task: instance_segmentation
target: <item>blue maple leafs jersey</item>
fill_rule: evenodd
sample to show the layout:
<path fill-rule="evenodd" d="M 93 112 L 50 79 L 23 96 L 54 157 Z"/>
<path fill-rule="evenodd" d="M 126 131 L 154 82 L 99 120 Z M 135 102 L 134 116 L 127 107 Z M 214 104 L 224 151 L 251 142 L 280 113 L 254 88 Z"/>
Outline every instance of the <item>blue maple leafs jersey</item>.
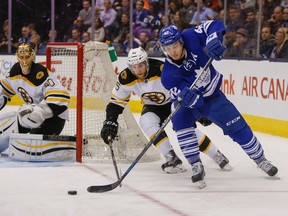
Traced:
<path fill-rule="evenodd" d="M 219 38 L 221 41 L 224 33 L 225 35 L 225 27 L 222 21 L 216 20 L 208 21 L 194 28 L 191 28 L 182 32 L 182 36 L 184 47 L 186 51 L 185 56 L 182 61 L 175 62 L 171 58 L 167 57 L 165 60 L 164 66 L 162 71 L 161 80 L 164 87 L 170 90 L 171 97 L 172 101 L 176 99 L 176 97 L 179 93 L 185 87 L 189 87 L 194 81 L 197 76 L 203 69 L 209 59 L 205 52 L 206 42 L 207 39 L 212 33 L 217 32 Z M 205 76 L 205 79 L 197 83 L 196 87 L 200 89 L 204 97 L 208 97 L 214 95 L 219 91 L 222 81 L 222 75 L 211 65 L 207 71 L 207 76 Z"/>

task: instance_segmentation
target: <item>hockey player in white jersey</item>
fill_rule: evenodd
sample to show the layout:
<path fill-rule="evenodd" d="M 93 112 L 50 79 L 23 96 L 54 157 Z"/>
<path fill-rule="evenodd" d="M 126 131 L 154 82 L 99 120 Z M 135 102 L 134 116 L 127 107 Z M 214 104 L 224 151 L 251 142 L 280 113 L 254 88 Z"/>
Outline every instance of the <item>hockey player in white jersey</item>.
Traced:
<path fill-rule="evenodd" d="M 14 64 L 10 71 L 0 80 L 0 109 L 4 108 L 8 100 L 17 95 L 24 103 L 18 110 L 16 125 L 14 132 L 28 134 L 59 135 L 68 119 L 68 106 L 70 99 L 69 92 L 65 89 L 54 75 L 44 66 L 35 62 L 35 52 L 32 45 L 27 43 L 21 43 L 16 51 L 16 55 L 18 62 Z M 7 149 L 9 143 L 6 138 L 10 135 L 2 131 L 1 140 L 6 142 L 0 142 L 1 152 Z"/>
<path fill-rule="evenodd" d="M 162 61 L 148 58 L 147 54 L 140 46 L 139 48 L 131 49 L 128 55 L 128 68 L 124 69 L 118 76 L 118 79 L 114 88 L 113 89 L 111 98 L 106 108 L 106 119 L 104 122 L 101 132 L 101 136 L 105 143 L 109 144 L 110 138 L 114 139 L 116 137 L 118 130 L 118 116 L 122 113 L 130 98 L 132 92 L 138 95 L 141 99 L 144 105 L 139 122 L 141 128 L 146 135 L 151 138 L 159 130 L 160 126 L 170 114 L 171 110 L 170 95 L 169 91 L 165 89 L 161 83 L 161 73 L 163 65 Z M 163 170 L 168 173 L 174 173 L 181 172 L 186 170 L 183 166 L 181 161 L 175 153 L 172 146 L 169 141 L 167 134 L 163 131 L 154 144 L 154 145 L 162 156 L 163 155 L 167 162 L 162 165 Z M 196 130 L 194 137 L 197 142 L 201 151 L 204 152 L 214 160 L 218 164 L 221 169 L 232 170 L 228 160 L 211 141 L 208 137 L 198 130 Z"/>
<path fill-rule="evenodd" d="M 240 145 L 247 155 L 266 173 L 270 176 L 275 176 L 278 170 L 272 163 L 265 158 L 264 151 L 260 143 L 236 107 L 228 100 L 220 89 L 222 82 L 222 75 L 210 64 L 208 71 L 204 71 L 205 79 L 199 79 L 191 90 L 190 87 L 209 60 L 205 52 L 206 49 L 210 57 L 216 60 L 222 59 L 225 48 L 222 44 L 223 36 L 226 30 L 222 21 L 217 20 L 208 21 L 194 28 L 188 29 L 182 32 L 175 26 L 172 25 L 162 28 L 160 32 L 160 42 L 167 56 L 164 65 L 161 78 L 164 86 L 171 91 L 172 100 L 175 104 L 180 102 L 182 106 L 172 119 L 173 127 L 176 132 L 180 147 L 190 149 L 184 155 L 192 167 L 192 182 L 200 182 L 204 181 L 205 172 L 200 157 L 198 146 L 194 139 L 194 131 L 197 126 L 195 123 L 199 117 L 206 117 L 221 128 L 225 135 L 229 136 Z"/>

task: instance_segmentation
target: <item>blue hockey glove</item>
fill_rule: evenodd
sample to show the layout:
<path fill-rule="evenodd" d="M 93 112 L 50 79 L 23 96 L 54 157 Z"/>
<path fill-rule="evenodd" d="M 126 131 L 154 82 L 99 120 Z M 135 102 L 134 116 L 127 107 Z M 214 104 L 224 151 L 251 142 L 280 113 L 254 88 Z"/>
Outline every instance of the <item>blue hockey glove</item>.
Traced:
<path fill-rule="evenodd" d="M 187 87 L 185 87 L 180 93 L 178 96 L 178 101 L 185 107 L 192 108 L 196 108 L 202 106 L 204 103 L 203 95 L 202 94 L 199 90 L 195 88 L 193 89 L 192 90 Z"/>
<path fill-rule="evenodd" d="M 114 140 L 117 135 L 118 131 L 118 122 L 110 119 L 106 119 L 103 124 L 103 127 L 101 131 L 101 137 L 105 143 L 109 145 L 109 142 Z M 113 140 L 110 140 L 111 139 Z"/>
<path fill-rule="evenodd" d="M 218 37 L 216 32 L 208 36 L 206 42 L 206 46 L 208 51 L 208 55 L 212 58 L 218 61 L 222 59 L 223 57 L 224 52 L 226 49 L 225 45 L 224 47 L 221 41 Z"/>

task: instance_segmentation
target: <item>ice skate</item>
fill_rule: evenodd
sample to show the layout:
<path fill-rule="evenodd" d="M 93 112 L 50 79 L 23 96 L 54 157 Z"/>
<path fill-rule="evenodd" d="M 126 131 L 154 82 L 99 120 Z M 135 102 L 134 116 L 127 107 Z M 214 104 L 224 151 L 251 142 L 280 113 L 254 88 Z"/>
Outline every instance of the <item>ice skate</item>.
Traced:
<path fill-rule="evenodd" d="M 266 159 L 263 160 L 263 161 L 258 164 L 258 168 L 260 168 L 266 173 L 270 176 L 273 177 L 277 174 L 278 170 L 278 168 L 274 166 L 271 162 Z"/>
<path fill-rule="evenodd" d="M 199 189 L 201 189 L 207 186 L 206 185 L 206 184 L 204 180 L 205 172 L 204 168 L 201 161 L 200 161 L 198 162 L 197 162 L 193 164 L 192 165 L 192 175 L 191 179 L 193 183 L 196 183 Z"/>
<path fill-rule="evenodd" d="M 223 170 L 228 171 L 230 171 L 234 168 L 229 164 L 229 160 L 225 157 L 225 155 L 218 150 L 214 157 L 213 158 L 214 162 Z"/>
<path fill-rule="evenodd" d="M 167 173 L 172 174 L 181 172 L 185 172 L 186 170 L 186 169 L 182 164 L 182 162 L 175 153 L 174 150 L 170 150 L 166 156 L 165 155 L 166 163 L 162 164 L 162 170 L 166 172 Z"/>

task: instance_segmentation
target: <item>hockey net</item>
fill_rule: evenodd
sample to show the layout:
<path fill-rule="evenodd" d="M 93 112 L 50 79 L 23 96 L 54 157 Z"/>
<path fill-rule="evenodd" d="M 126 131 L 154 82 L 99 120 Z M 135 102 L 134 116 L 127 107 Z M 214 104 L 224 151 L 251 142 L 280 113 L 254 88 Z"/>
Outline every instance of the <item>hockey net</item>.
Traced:
<path fill-rule="evenodd" d="M 108 145 L 103 142 L 100 136 L 100 132 L 106 116 L 105 108 L 111 95 L 112 89 L 116 81 L 116 76 L 113 65 L 110 59 L 107 43 L 93 42 L 86 45 L 86 49 L 82 43 L 64 43 L 56 42 L 48 44 L 46 53 L 47 68 L 56 75 L 62 84 L 70 93 L 71 100 L 69 108 L 69 121 L 67 121 L 61 135 L 76 136 L 77 147 L 76 154 L 76 160 L 79 162 L 111 162 L 111 153 Z M 120 115 L 118 120 L 119 126 L 118 135 L 113 144 L 113 148 L 117 162 L 128 163 L 134 160 L 144 148 L 148 141 L 136 122 L 134 116 L 127 105 L 122 115 Z M 143 156 L 140 162 L 146 162 L 160 160 L 160 155 L 152 146 Z"/>

